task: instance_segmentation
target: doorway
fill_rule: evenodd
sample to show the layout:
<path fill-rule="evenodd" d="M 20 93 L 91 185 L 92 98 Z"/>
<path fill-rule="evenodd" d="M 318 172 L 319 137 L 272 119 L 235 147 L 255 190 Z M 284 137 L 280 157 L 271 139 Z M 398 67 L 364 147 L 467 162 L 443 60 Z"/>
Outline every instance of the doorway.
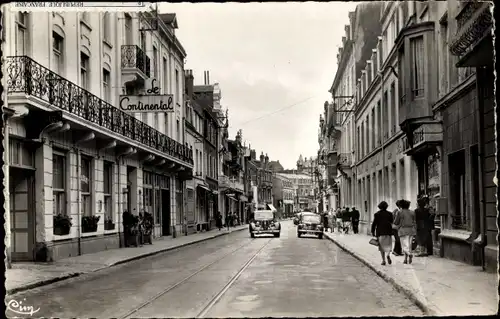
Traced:
<path fill-rule="evenodd" d="M 170 193 L 168 189 L 161 189 L 161 203 L 162 225 L 162 232 L 163 236 L 170 236 L 171 234 L 171 222 L 170 201 Z"/>
<path fill-rule="evenodd" d="M 34 192 L 35 186 L 34 171 L 29 169 L 23 169 L 14 167 L 10 167 L 9 175 L 10 173 L 9 188 L 10 196 L 11 242 L 11 253 L 12 261 L 34 261 L 35 236 L 35 211 Z"/>

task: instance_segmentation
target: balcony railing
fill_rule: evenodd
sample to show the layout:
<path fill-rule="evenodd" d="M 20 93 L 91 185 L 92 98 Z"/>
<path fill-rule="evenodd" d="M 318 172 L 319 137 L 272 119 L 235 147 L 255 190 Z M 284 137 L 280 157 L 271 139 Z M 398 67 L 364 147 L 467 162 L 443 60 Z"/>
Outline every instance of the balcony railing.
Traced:
<path fill-rule="evenodd" d="M 472 48 L 483 38 L 486 33 L 490 31 L 493 26 L 493 18 L 491 10 L 491 2 L 469 1 L 463 4 L 463 8 L 456 17 L 457 23 L 457 32 L 450 46 L 450 51 L 453 55 L 462 56 Z"/>
<path fill-rule="evenodd" d="M 139 46 L 135 45 L 121 45 L 121 69 L 128 68 L 135 68 L 141 71 L 148 77 L 150 77 L 150 58 L 146 54 Z"/>
<path fill-rule="evenodd" d="M 228 188 L 236 190 L 243 192 L 244 190 L 244 183 L 236 178 L 232 178 L 228 176 L 224 175 L 220 175 L 219 178 L 219 186 L 223 188 Z"/>
<path fill-rule="evenodd" d="M 131 139 L 193 165 L 193 151 L 141 121 L 115 107 L 84 89 L 53 72 L 26 56 L 12 56 L 6 58 L 7 84 L 7 94 L 18 93 L 24 93 L 38 98 L 62 110 L 70 113 L 90 122 L 110 130 L 115 133 Z"/>

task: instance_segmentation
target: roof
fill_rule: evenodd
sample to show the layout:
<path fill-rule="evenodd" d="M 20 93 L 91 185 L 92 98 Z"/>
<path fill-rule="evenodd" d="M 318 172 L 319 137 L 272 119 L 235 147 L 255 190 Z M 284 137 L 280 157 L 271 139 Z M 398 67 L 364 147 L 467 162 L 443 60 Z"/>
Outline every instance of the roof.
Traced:
<path fill-rule="evenodd" d="M 304 174 L 296 174 L 282 173 L 278 173 L 275 175 L 283 176 L 290 179 L 295 179 L 299 178 L 312 179 L 312 177 L 308 175 Z"/>
<path fill-rule="evenodd" d="M 196 92 L 212 92 L 214 91 L 214 87 L 211 85 L 194 85 L 193 87 L 193 91 Z"/>
<path fill-rule="evenodd" d="M 167 13 L 163 14 L 158 14 L 159 18 L 166 24 L 168 25 L 172 25 L 172 27 L 177 29 L 178 27 L 176 16 L 176 14 L 174 13 Z"/>

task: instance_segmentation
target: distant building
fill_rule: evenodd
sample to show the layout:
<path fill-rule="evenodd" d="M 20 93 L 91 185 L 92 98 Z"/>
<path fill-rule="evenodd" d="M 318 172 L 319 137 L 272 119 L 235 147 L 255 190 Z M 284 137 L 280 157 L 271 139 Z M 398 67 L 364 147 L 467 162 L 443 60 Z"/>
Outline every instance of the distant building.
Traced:
<path fill-rule="evenodd" d="M 294 209 L 294 202 L 295 192 L 293 184 L 291 180 L 287 177 L 279 174 L 275 174 L 273 178 L 273 204 L 278 210 L 281 216 L 289 216 L 293 213 Z"/>
<path fill-rule="evenodd" d="M 269 162 L 268 166 L 270 171 L 277 173 L 275 172 L 280 172 L 284 170 L 283 166 L 280 164 L 279 160 L 277 161 L 273 161 Z"/>

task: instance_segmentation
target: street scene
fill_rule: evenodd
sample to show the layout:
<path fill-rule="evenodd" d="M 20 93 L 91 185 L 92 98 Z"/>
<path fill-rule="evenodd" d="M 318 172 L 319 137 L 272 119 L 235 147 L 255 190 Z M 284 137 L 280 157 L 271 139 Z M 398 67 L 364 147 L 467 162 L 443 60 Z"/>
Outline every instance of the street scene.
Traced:
<path fill-rule="evenodd" d="M 96 273 L 16 295 L 16 299 L 40 309 L 35 316 L 40 317 L 148 318 L 251 317 L 296 317 L 372 315 L 422 315 L 422 311 L 407 298 L 396 290 L 367 267 L 329 241 L 320 241 L 314 238 L 297 238 L 292 221 L 283 222 L 282 236 L 278 239 L 268 237 L 250 238 L 247 231 L 239 231 L 202 243 L 132 262 Z"/>
<path fill-rule="evenodd" d="M 449 0 L 443 1 L 312 2 L 304 3 L 110 3 L 13 3 L 2 5 L 3 138 L 5 230 L 6 317 L 152 318 L 409 316 L 490 315 L 499 313 L 497 145 L 499 141 L 494 83 L 493 6 L 490 2 Z"/>

